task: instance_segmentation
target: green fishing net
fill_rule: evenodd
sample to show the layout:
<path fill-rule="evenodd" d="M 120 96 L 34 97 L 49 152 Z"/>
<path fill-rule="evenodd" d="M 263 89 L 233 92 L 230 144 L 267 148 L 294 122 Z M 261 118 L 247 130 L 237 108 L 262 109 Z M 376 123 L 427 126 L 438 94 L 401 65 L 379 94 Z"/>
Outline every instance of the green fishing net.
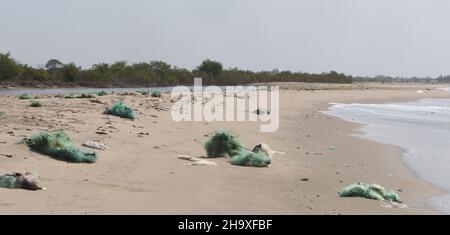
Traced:
<path fill-rule="evenodd" d="M 32 101 L 30 105 L 30 107 L 42 107 L 42 104 L 38 101 Z"/>
<path fill-rule="evenodd" d="M 33 150 L 42 154 L 50 156 L 56 159 L 74 163 L 94 163 L 97 159 L 96 153 L 91 153 L 83 152 L 74 146 L 69 136 L 63 131 L 59 129 L 59 131 L 46 132 L 42 132 L 35 135 L 30 139 L 26 141 L 27 145 Z"/>
<path fill-rule="evenodd" d="M 118 116 L 123 118 L 127 118 L 133 120 L 136 118 L 136 115 L 132 109 L 128 107 L 122 102 L 119 102 L 114 105 L 106 110 L 106 113 L 112 115 Z"/>
<path fill-rule="evenodd" d="M 213 137 L 211 137 L 205 145 L 205 149 L 209 158 L 224 157 L 228 155 L 229 156 L 233 156 L 237 154 L 243 148 L 242 144 L 238 141 L 238 139 L 233 136 L 229 133 L 225 131 L 217 131 Z"/>
<path fill-rule="evenodd" d="M 376 184 L 372 184 L 370 185 L 358 182 L 358 183 L 348 185 L 343 188 L 339 194 L 340 197 L 361 197 L 369 199 L 378 200 L 382 201 L 401 202 L 399 195 L 392 191 L 388 190 L 381 186 Z"/>
<path fill-rule="evenodd" d="M 75 97 L 78 98 L 82 99 L 85 98 L 95 98 L 95 95 L 90 94 L 86 94 L 85 93 L 81 94 L 82 95 Z"/>
<path fill-rule="evenodd" d="M 105 91 L 103 90 L 99 92 L 98 91 L 97 96 L 105 96 L 109 94 Z"/>
<path fill-rule="evenodd" d="M 245 149 L 241 149 L 236 156 L 232 156 L 230 164 L 234 165 L 245 166 L 262 167 L 266 167 L 271 164 L 271 158 L 262 152 L 256 152 Z"/>
<path fill-rule="evenodd" d="M 16 188 L 16 184 L 17 178 L 15 176 L 11 175 L 1 175 L 0 178 L 0 187 L 5 188 Z"/>
<path fill-rule="evenodd" d="M 161 92 L 159 91 L 155 91 L 151 92 L 151 97 L 161 97 Z"/>
<path fill-rule="evenodd" d="M 23 94 L 19 96 L 19 99 L 33 99 L 34 97 L 28 94 Z"/>

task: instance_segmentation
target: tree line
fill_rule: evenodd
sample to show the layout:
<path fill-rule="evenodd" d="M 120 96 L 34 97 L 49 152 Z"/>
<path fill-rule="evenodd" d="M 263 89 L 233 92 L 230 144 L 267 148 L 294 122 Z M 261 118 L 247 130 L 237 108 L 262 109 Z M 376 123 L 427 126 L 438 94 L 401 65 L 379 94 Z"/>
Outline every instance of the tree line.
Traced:
<path fill-rule="evenodd" d="M 90 68 L 84 69 L 73 63 L 65 64 L 56 59 L 51 59 L 41 68 L 35 68 L 28 65 L 19 63 L 12 57 L 10 53 L 0 53 L 0 86 L 56 86 L 67 87 L 74 86 L 97 87 L 126 87 L 149 86 L 159 86 L 192 85 L 194 77 L 203 77 L 203 82 L 207 85 L 241 85 L 254 83 L 273 82 L 287 82 L 352 83 L 352 77 L 344 74 L 333 71 L 328 73 L 314 74 L 278 70 L 257 72 L 235 68 L 224 69 L 221 63 L 213 60 L 205 59 L 195 70 L 190 70 L 176 67 L 162 61 L 153 61 L 129 64 L 125 61 L 121 61 L 110 64 L 106 63 L 95 64 Z"/>

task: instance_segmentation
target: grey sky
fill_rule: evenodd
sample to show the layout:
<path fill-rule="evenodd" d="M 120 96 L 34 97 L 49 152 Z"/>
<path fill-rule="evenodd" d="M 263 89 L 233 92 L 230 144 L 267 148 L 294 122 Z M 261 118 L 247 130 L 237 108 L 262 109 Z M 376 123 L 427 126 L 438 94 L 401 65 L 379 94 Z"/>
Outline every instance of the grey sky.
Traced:
<path fill-rule="evenodd" d="M 93 63 L 123 60 L 130 62 L 162 60 L 177 66 L 192 69 L 206 57 L 223 62 L 224 66 L 255 70 L 288 69 L 293 71 L 320 72 L 334 70 L 354 75 L 433 76 L 450 73 L 450 1 L 442 0 L 271 0 L 121 0 L 0 0 L 0 52 L 10 52 L 21 62 L 33 65 L 44 64 L 49 58 L 57 58 L 64 62 L 73 62 L 89 68 Z"/>

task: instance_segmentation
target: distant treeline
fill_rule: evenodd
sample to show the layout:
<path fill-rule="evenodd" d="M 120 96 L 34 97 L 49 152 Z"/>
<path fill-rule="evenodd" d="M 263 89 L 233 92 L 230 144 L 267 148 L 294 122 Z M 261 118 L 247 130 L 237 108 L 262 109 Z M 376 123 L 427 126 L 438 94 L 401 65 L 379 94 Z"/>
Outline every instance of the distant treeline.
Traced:
<path fill-rule="evenodd" d="M 450 83 L 450 76 L 440 76 L 436 78 L 432 78 L 428 77 L 424 78 L 418 77 L 412 77 L 408 78 L 400 77 L 380 76 L 376 76 L 374 77 L 353 77 L 352 80 L 354 82 L 372 82 L 393 83 L 399 82 L 408 83 L 422 83 L 427 84 L 446 83 Z"/>
<path fill-rule="evenodd" d="M 122 87 L 155 86 L 193 85 L 193 77 L 202 77 L 205 84 L 224 85 L 232 85 L 256 83 L 271 82 L 287 82 L 352 83 L 352 77 L 344 74 L 332 71 L 328 73 L 316 74 L 312 74 L 277 70 L 256 72 L 235 68 L 225 70 L 220 62 L 214 61 L 208 59 L 203 61 L 196 69 L 190 70 L 176 67 L 161 61 L 154 61 L 129 64 L 122 61 L 111 64 L 104 63 L 96 64 L 88 69 L 83 69 L 73 63 L 65 64 L 56 59 L 51 59 L 41 68 L 35 68 L 18 62 L 8 53 L 4 54 L 0 53 L 0 86 L 56 86 L 67 87 L 74 86 L 97 87 Z"/>

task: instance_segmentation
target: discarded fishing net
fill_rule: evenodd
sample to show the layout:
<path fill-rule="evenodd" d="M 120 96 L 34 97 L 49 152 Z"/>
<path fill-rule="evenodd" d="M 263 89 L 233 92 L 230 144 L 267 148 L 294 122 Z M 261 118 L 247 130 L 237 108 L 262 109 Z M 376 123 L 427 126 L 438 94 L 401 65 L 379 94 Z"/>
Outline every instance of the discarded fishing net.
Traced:
<path fill-rule="evenodd" d="M 105 91 L 103 90 L 99 92 L 98 91 L 97 96 L 105 96 L 109 94 Z"/>
<path fill-rule="evenodd" d="M 205 149 L 209 158 L 223 157 L 228 156 L 234 156 L 238 154 L 240 150 L 244 148 L 240 142 L 233 136 L 229 133 L 225 131 L 219 131 L 215 133 L 215 134 L 205 145 Z"/>
<path fill-rule="evenodd" d="M 32 101 L 30 105 L 30 107 L 42 107 L 42 104 L 38 101 Z"/>
<path fill-rule="evenodd" d="M 95 96 L 91 94 L 86 94 L 84 93 L 79 96 L 76 98 L 95 98 Z"/>
<path fill-rule="evenodd" d="M 33 99 L 34 97 L 28 94 L 23 94 L 19 96 L 19 99 Z"/>
<path fill-rule="evenodd" d="M 369 199 L 384 201 L 388 201 L 401 203 L 400 196 L 393 191 L 388 190 L 383 187 L 379 185 L 375 184 L 368 185 L 363 183 L 358 182 L 358 183 L 348 185 L 343 188 L 339 194 L 340 197 L 361 197 Z"/>
<path fill-rule="evenodd" d="M 271 158 L 266 154 L 261 151 L 252 151 L 245 149 L 241 149 L 236 156 L 232 156 L 230 163 L 233 165 L 245 166 L 262 167 L 266 167 L 270 165 L 271 163 Z"/>
<path fill-rule="evenodd" d="M 2 175 L 0 175 L 0 187 L 5 188 L 20 188 L 30 190 L 39 190 L 43 189 L 40 185 L 40 181 L 39 176 L 35 173 L 31 172 L 27 172 L 26 174 L 17 173 Z"/>
<path fill-rule="evenodd" d="M 150 95 L 150 92 L 148 91 L 139 91 L 138 93 L 142 94 L 140 95 L 145 95 L 146 96 Z"/>
<path fill-rule="evenodd" d="M 35 135 L 31 137 L 31 139 L 26 140 L 27 145 L 33 150 L 42 154 L 50 156 L 56 159 L 74 163 L 94 163 L 97 159 L 96 153 L 91 153 L 83 152 L 74 146 L 69 136 L 63 131 L 59 129 L 59 131 L 46 132 L 42 132 Z"/>
<path fill-rule="evenodd" d="M 136 116 L 133 110 L 125 105 L 123 102 L 119 102 L 114 105 L 106 110 L 106 114 L 108 114 L 121 117 L 123 118 L 127 118 L 133 120 L 137 117 Z"/>
<path fill-rule="evenodd" d="M 161 92 L 159 91 L 155 91 L 151 92 L 151 97 L 161 97 Z"/>

